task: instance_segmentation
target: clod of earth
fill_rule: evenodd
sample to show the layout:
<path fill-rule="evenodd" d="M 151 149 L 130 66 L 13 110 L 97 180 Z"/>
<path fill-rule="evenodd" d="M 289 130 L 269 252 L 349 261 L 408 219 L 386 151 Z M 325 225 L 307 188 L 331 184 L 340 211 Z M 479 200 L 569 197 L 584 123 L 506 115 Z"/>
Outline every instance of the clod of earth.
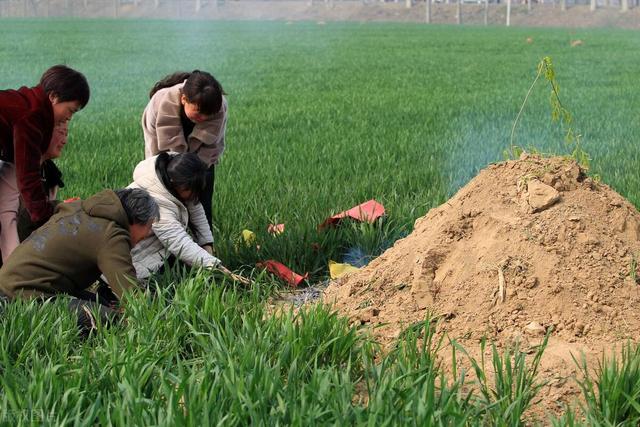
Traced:
<path fill-rule="evenodd" d="M 550 207 L 560 200 L 560 193 L 554 188 L 541 182 L 540 180 L 535 179 L 528 182 L 527 186 L 528 198 L 527 197 L 528 203 L 533 212 L 539 212 Z"/>
<path fill-rule="evenodd" d="M 530 322 L 525 328 L 526 333 L 527 333 L 534 336 L 543 336 L 546 332 L 546 330 L 540 323 L 536 322 Z"/>

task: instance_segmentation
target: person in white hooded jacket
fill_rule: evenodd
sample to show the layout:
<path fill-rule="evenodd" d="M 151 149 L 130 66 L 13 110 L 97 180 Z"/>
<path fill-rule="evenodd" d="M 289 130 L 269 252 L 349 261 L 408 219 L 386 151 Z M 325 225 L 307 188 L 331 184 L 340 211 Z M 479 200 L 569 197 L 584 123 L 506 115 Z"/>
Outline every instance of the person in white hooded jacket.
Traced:
<path fill-rule="evenodd" d="M 199 198 L 205 186 L 208 167 L 195 153 L 170 154 L 165 152 L 142 161 L 136 167 L 133 174 L 133 182 L 128 188 L 142 188 L 149 192 L 160 208 L 160 218 L 153 226 L 153 233 L 137 245 L 132 251 L 132 258 L 138 279 L 145 279 L 161 269 L 165 264 L 179 261 L 190 266 L 199 266 L 207 268 L 223 268 L 220 260 L 213 255 L 213 236 Z"/>
<path fill-rule="evenodd" d="M 211 229 L 213 224 L 212 213 L 212 204 L 215 176 L 215 169 L 220 160 L 225 148 L 225 134 L 228 112 L 228 104 L 222 85 L 213 75 L 205 71 L 195 70 L 191 72 L 177 72 L 164 78 L 155 84 L 150 93 L 150 100 L 143 113 L 142 126 L 145 145 L 145 157 L 149 158 L 163 152 L 194 152 L 207 164 L 208 170 L 205 188 L 202 192 L 200 200 Z"/>

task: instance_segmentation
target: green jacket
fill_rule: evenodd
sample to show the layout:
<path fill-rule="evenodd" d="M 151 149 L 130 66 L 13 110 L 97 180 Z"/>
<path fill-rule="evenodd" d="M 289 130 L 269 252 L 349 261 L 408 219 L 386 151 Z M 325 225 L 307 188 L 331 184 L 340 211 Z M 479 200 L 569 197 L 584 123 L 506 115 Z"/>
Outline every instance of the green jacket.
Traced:
<path fill-rule="evenodd" d="M 136 277 L 130 254 L 131 248 L 128 218 L 117 195 L 112 190 L 105 190 L 83 201 L 78 201 L 59 205 L 55 213 L 42 227 L 37 230 L 14 251 L 0 271 L 0 291 L 10 297 L 21 296 L 25 297 L 48 296 L 63 293 L 74 295 L 90 286 L 103 273 L 115 295 L 121 299 L 124 292 L 137 287 Z"/>

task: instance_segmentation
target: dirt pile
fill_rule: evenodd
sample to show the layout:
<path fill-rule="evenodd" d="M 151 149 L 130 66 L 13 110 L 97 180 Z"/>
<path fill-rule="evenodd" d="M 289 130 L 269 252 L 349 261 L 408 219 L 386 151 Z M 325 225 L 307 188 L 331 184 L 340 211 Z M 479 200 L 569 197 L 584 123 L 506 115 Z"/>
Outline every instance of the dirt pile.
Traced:
<path fill-rule="evenodd" d="M 363 269 L 331 284 L 325 294 L 325 301 L 335 302 L 335 307 L 360 324 L 382 325 L 372 331 L 383 342 L 391 342 L 402 329 L 425 318 L 428 310 L 442 317 L 441 328 L 453 338 L 474 348 L 479 338 L 486 336 L 501 345 L 516 340 L 534 345 L 547 330 L 554 330 L 542 367 L 562 384 L 575 369 L 571 356 L 582 351 L 593 356 L 616 343 L 638 336 L 640 331 L 640 295 L 635 273 L 636 256 L 640 256 L 640 213 L 625 199 L 607 186 L 593 181 L 574 161 L 561 158 L 546 159 L 525 154 L 521 159 L 492 165 L 484 170 L 450 200 L 416 221 L 414 231 Z"/>

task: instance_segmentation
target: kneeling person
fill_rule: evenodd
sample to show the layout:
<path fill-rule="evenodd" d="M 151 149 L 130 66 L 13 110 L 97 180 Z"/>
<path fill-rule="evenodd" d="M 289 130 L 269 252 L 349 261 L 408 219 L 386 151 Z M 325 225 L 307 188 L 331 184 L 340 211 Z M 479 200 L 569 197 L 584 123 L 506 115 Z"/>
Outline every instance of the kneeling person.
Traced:
<path fill-rule="evenodd" d="M 138 189 L 105 190 L 87 199 L 59 205 L 55 214 L 16 249 L 8 261 L 0 270 L 0 293 L 12 298 L 21 297 L 36 297 L 47 298 L 65 294 L 80 299 L 92 299 L 86 290 L 103 274 L 106 278 L 113 293 L 120 300 L 126 292 L 136 288 L 137 282 L 130 252 L 131 248 L 150 234 L 152 225 L 159 217 L 159 210 L 155 201 L 146 191 Z M 77 309 L 77 302 L 71 306 Z"/>
<path fill-rule="evenodd" d="M 199 198 L 205 188 L 208 168 L 206 164 L 194 153 L 169 154 L 165 152 L 140 162 L 135 169 L 133 176 L 134 180 L 130 187 L 143 189 L 149 192 L 159 205 L 161 219 L 153 225 L 153 233 L 132 251 L 133 262 L 139 279 L 145 279 L 162 269 L 164 265 L 178 261 L 190 266 L 199 266 L 207 268 L 217 268 L 227 272 L 221 264 L 220 260 L 213 255 L 213 236 Z"/>

